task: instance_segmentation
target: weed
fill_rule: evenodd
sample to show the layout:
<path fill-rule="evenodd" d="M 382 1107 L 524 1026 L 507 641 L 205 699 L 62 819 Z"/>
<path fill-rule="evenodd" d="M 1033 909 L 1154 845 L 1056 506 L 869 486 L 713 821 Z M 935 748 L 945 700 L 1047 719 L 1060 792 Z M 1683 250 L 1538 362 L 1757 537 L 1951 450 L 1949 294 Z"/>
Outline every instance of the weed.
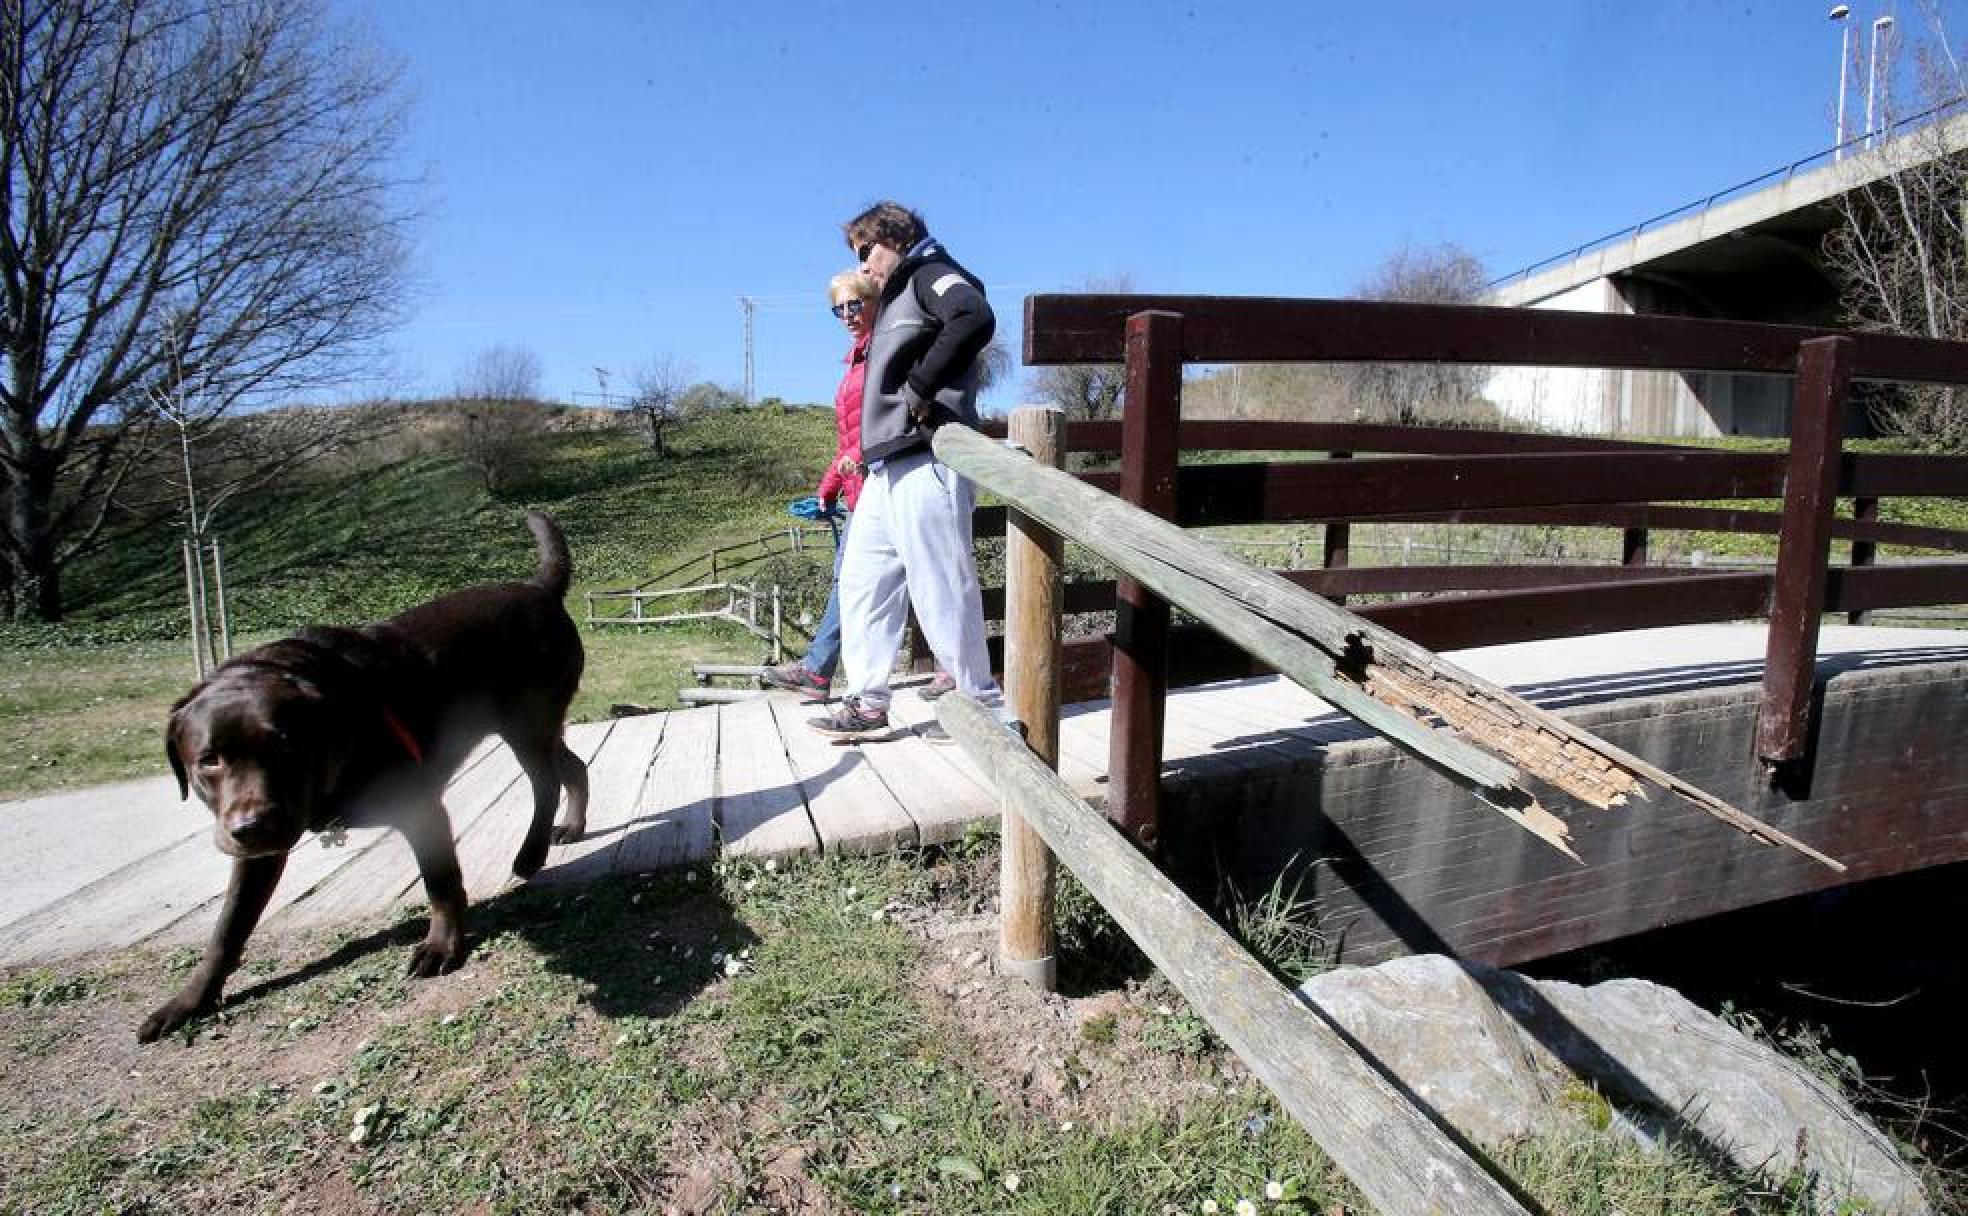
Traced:
<path fill-rule="evenodd" d="M 1153 1049 L 1189 1057 L 1199 1057 L 1219 1047 L 1220 1043 L 1205 1021 L 1199 1016 L 1185 1009 L 1158 1016 L 1148 1022 L 1143 1037 L 1145 1043 Z"/>
<path fill-rule="evenodd" d="M 92 977 L 86 974 L 63 976 L 48 968 L 34 968 L 0 983 L 0 1005 L 34 1008 L 62 1005 L 87 999 L 95 994 L 95 985 Z"/>
<path fill-rule="evenodd" d="M 1118 1017 L 1111 1012 L 1097 1015 L 1088 1019 L 1081 1027 L 1081 1036 L 1087 1043 L 1104 1046 L 1110 1046 L 1116 1041 L 1118 1033 Z"/>
<path fill-rule="evenodd" d="M 1126 933 L 1070 872 L 1061 870 L 1055 889 L 1055 920 L 1063 983 L 1069 991 L 1106 987 L 1145 976 L 1152 970 L 1147 960 Z"/>
<path fill-rule="evenodd" d="M 1277 975 L 1294 985 L 1332 968 L 1335 947 L 1322 929 L 1318 901 L 1300 894 L 1312 870 L 1297 865 L 1295 857 L 1286 864 L 1267 890 L 1255 900 L 1246 899 L 1232 878 L 1222 878 L 1221 914 L 1233 936 Z"/>

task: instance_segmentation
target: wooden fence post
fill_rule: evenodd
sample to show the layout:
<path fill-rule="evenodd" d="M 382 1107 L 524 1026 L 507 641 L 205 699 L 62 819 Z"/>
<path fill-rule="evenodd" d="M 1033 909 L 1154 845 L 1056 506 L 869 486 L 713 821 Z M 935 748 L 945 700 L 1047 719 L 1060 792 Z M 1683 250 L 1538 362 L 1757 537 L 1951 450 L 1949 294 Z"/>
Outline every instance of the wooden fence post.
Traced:
<path fill-rule="evenodd" d="M 1118 580 L 1113 654 L 1108 815 L 1141 847 L 1153 851 L 1159 842 L 1160 780 L 1170 605 L 1133 579 L 1125 576 Z M 1126 327 L 1125 395 L 1122 416 L 1121 498 L 1165 520 L 1175 518 L 1182 354 L 1182 317 L 1170 312 L 1146 311 L 1129 317 Z"/>
<path fill-rule="evenodd" d="M 230 659 L 232 655 L 232 645 L 230 635 L 230 624 L 220 540 L 214 539 L 209 543 L 217 607 L 219 635 L 217 646 L 222 653 L 215 657 L 215 662 Z"/>
<path fill-rule="evenodd" d="M 1874 565 L 1876 558 L 1876 543 L 1868 540 L 1854 540 L 1850 549 L 1850 565 L 1856 568 Z M 1879 519 L 1879 499 L 1875 497 L 1859 497 L 1854 500 L 1853 519 L 1860 523 L 1876 523 Z M 1872 613 L 1863 610 L 1848 611 L 1847 620 L 1849 624 L 1868 624 Z"/>
<path fill-rule="evenodd" d="M 1004 688 L 1012 715 L 1024 726 L 1027 746 L 1050 769 L 1058 768 L 1063 540 L 1058 535 L 1014 508 L 1007 513 Z M 1000 972 L 1021 977 L 1045 991 L 1056 990 L 1055 859 L 1043 839 L 1017 812 L 1011 800 L 1002 797 Z M 1056 469 L 1063 468 L 1065 418 L 1061 410 L 1023 407 L 1010 416 L 1009 440 L 1029 452 L 1036 462 Z"/>
<path fill-rule="evenodd" d="M 771 649 L 772 661 L 775 665 L 784 662 L 783 629 L 783 616 L 781 588 L 775 581 L 771 590 L 771 619 L 772 638 Z"/>
<path fill-rule="evenodd" d="M 204 646 L 205 625 L 201 615 L 192 539 L 186 537 L 180 541 L 186 580 L 188 613 L 195 678 L 202 681 L 207 673 Z"/>
<path fill-rule="evenodd" d="M 1326 522 L 1322 526 L 1322 568 L 1328 570 L 1346 568 L 1350 563 L 1350 524 Z M 1352 459 L 1351 451 L 1333 451 L 1328 454 L 1330 459 L 1337 460 Z M 1347 602 L 1343 594 L 1331 594 L 1326 597 L 1337 605 Z"/>
<path fill-rule="evenodd" d="M 1629 567 L 1642 567 L 1648 563 L 1649 533 L 1646 528 L 1628 528 L 1622 530 L 1622 565 Z"/>
<path fill-rule="evenodd" d="M 1810 738 L 1816 647 L 1823 607 L 1832 519 L 1841 465 L 1843 429 L 1855 346 L 1850 336 L 1810 339 L 1800 344 L 1777 564 L 1775 574 L 1757 738 L 1757 755 L 1772 767 L 1803 757 Z"/>

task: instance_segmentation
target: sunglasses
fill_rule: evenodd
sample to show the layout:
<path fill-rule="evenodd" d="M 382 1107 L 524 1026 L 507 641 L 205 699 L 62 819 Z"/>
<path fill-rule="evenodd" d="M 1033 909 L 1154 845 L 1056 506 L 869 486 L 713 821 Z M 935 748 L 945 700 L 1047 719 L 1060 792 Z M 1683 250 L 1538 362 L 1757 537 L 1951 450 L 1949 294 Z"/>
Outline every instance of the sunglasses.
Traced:
<path fill-rule="evenodd" d="M 832 306 L 830 311 L 838 318 L 843 320 L 858 317 L 864 310 L 865 301 L 855 298 Z"/>
<path fill-rule="evenodd" d="M 858 262 L 865 263 L 876 245 L 875 241 L 868 241 L 862 243 L 855 248 L 855 254 Z"/>

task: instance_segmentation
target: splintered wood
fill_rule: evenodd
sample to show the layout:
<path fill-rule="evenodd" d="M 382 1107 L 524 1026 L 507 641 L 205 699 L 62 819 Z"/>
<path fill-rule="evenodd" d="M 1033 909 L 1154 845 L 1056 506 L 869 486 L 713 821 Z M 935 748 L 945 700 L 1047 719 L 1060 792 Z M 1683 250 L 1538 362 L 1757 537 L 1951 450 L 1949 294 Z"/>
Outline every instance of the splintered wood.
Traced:
<path fill-rule="evenodd" d="M 1645 796 L 1647 784 L 1664 788 L 1760 842 L 1783 846 L 1837 871 L 1842 864 L 1718 798 L 1533 704 L 1438 659 L 1435 655 L 1270 572 L 1248 566 L 1177 527 L 961 427 L 943 427 L 933 439 L 938 458 L 1004 497 L 1008 504 L 1095 552 L 1172 604 L 1386 738 L 1491 807 L 1575 859 L 1565 820 L 1541 806 L 1527 785 L 1538 780 L 1589 806 L 1608 810 Z"/>
<path fill-rule="evenodd" d="M 1581 801 L 1602 809 L 1622 805 L 1631 797 L 1645 797 L 1640 780 L 1605 757 L 1534 722 L 1526 722 L 1510 708 L 1460 684 L 1448 682 L 1431 673 L 1403 670 L 1369 659 L 1363 670 L 1347 670 L 1376 699 L 1416 716 L 1432 718 L 1442 726 L 1510 759 L 1524 770 Z"/>

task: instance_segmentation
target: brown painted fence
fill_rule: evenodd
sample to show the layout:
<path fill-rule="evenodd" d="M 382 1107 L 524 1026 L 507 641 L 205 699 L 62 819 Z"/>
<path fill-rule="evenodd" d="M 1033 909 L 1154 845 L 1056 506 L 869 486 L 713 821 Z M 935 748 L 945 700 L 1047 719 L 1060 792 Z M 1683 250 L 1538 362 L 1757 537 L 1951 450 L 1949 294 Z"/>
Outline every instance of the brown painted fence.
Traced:
<path fill-rule="evenodd" d="M 1823 614 L 1968 602 L 1968 559 L 1876 565 L 1880 544 L 1968 555 L 1968 532 L 1881 521 L 1879 501 L 1894 497 L 1968 496 L 1968 457 L 1844 452 L 1842 429 L 1852 383 L 1865 380 L 1968 384 L 1968 345 L 1795 327 L 1688 319 L 1372 302 L 1204 297 L 1039 295 L 1026 299 L 1026 364 L 1124 363 L 1127 375 L 1122 421 L 1070 425 L 1067 450 L 1119 452 L 1120 470 L 1084 478 L 1183 526 L 1279 522 L 1324 524 L 1321 566 L 1286 575 L 1321 595 L 1401 595 L 1357 611 L 1433 650 L 1711 620 L 1771 619 L 1757 751 L 1770 764 L 1797 763 L 1806 749 L 1818 622 Z M 1237 362 L 1422 362 L 1770 373 L 1796 380 L 1790 450 L 1758 454 L 1552 435 L 1347 424 L 1183 421 L 1179 415 L 1183 366 Z M 1167 605 L 1125 579 L 1065 588 L 1066 612 L 1117 610 L 1113 634 L 1068 644 L 1062 669 L 1067 700 L 1115 696 L 1109 812 L 1139 840 L 1155 839 L 1162 697 L 1169 686 L 1253 672 L 1252 660 L 1199 626 L 1171 626 Z M 1427 522 L 1606 528 L 1620 533 L 1623 565 L 1351 566 L 1348 527 L 1354 523 Z M 1779 556 L 1772 572 L 1734 572 L 1646 565 L 1651 532 L 1683 529 L 1777 535 Z M 1179 465 L 1179 452 L 1196 448 L 1254 454 L 1244 463 Z M 1773 499 L 1770 511 L 1674 504 Z M 978 534 L 1002 533 L 1003 511 L 982 510 Z M 1263 454 L 1320 452 L 1349 459 L 1270 461 Z M 1831 541 L 1851 541 L 1850 564 L 1830 566 Z M 1838 497 L 1855 500 L 1851 519 L 1833 518 Z M 1002 617 L 1002 596 L 992 596 L 989 615 Z"/>

